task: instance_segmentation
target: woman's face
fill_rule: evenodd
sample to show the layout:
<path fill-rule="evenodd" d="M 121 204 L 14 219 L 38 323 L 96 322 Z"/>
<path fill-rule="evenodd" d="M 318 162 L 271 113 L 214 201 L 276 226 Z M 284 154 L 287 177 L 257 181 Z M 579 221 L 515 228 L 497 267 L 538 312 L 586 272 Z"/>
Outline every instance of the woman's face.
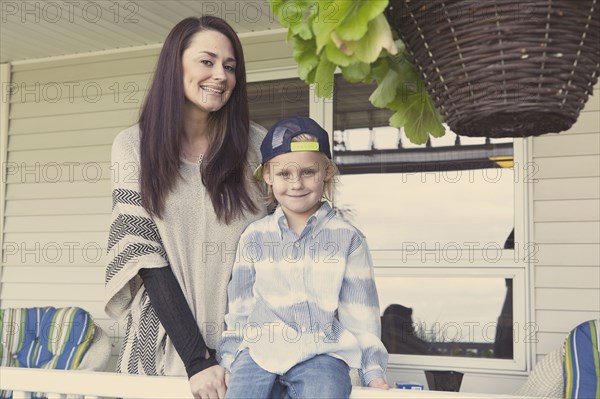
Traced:
<path fill-rule="evenodd" d="M 236 83 L 236 77 L 235 73 L 236 63 L 233 47 L 228 38 L 219 32 L 212 30 L 197 32 L 192 38 L 189 47 L 183 52 L 182 59 L 184 92 L 188 105 L 204 113 L 219 111 L 229 99 Z"/>

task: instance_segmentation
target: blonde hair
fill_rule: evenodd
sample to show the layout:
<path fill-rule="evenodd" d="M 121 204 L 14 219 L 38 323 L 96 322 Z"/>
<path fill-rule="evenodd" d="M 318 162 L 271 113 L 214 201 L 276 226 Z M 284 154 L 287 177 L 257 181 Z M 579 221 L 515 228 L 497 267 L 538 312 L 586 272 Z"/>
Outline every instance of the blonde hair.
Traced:
<path fill-rule="evenodd" d="M 322 156 L 326 162 L 326 169 L 329 168 L 332 170 L 332 174 L 328 179 L 324 181 L 323 197 L 332 203 L 335 190 L 335 178 L 339 173 L 337 165 L 323 153 L 319 152 L 320 156 Z M 273 192 L 272 187 L 261 179 L 266 194 L 265 197 L 265 201 L 266 205 L 271 205 L 277 202 Z M 308 133 L 303 133 L 291 139 L 292 142 L 318 142 L 317 138 L 313 135 Z M 262 167 L 268 169 L 270 160 Z"/>

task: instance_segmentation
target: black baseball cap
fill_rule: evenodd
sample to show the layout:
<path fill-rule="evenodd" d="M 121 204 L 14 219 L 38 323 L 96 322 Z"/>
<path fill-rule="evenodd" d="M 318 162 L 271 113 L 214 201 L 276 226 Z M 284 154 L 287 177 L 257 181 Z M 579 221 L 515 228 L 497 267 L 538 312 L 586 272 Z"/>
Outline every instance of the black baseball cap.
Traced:
<path fill-rule="evenodd" d="M 275 123 L 268 131 L 266 136 L 263 140 L 260 148 L 262 157 L 261 165 L 255 171 L 254 176 L 260 179 L 262 172 L 262 165 L 278 155 L 291 152 L 309 151 L 322 152 L 330 159 L 332 158 L 330 148 L 328 133 L 315 121 L 309 117 L 299 116 L 291 116 L 282 119 Z M 296 142 L 292 143 L 292 138 L 302 134 L 309 134 L 316 137 L 317 142 Z"/>

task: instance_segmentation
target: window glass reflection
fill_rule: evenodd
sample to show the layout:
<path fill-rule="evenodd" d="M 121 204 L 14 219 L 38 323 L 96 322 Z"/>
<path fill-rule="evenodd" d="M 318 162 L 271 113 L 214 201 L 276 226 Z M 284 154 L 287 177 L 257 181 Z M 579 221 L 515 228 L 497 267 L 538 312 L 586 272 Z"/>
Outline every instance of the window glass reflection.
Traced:
<path fill-rule="evenodd" d="M 349 220 L 359 226 L 368 239 L 371 249 L 400 250 L 409 248 L 427 249 L 484 248 L 505 249 L 507 240 L 514 228 L 514 184 L 520 177 L 513 167 L 513 138 L 499 139 L 458 136 L 448 129 L 442 138 L 432 138 L 425 144 L 410 143 L 403 130 L 389 127 L 390 110 L 375 108 L 368 100 L 370 94 L 375 88 L 374 84 L 349 83 L 338 76 L 335 80 L 334 106 L 334 159 L 340 170 L 338 189 L 334 205 L 348 216 Z"/>
<path fill-rule="evenodd" d="M 366 236 L 371 249 L 378 250 L 435 249 L 444 251 L 459 248 L 488 248 L 499 251 L 505 247 L 505 243 L 513 228 L 513 187 L 512 172 L 504 169 L 491 170 L 489 175 L 481 173 L 486 170 L 474 170 L 470 178 L 466 175 L 455 180 L 445 180 L 435 173 L 409 174 L 397 173 L 351 174 L 339 176 L 335 203 L 336 207 L 346 211 L 350 221 L 357 225 Z M 497 178 L 490 178 L 497 173 Z"/>
<path fill-rule="evenodd" d="M 403 354 L 513 359 L 513 310 L 512 279 L 495 277 L 396 277 L 386 276 L 377 278 L 377 286 L 382 314 L 382 340 L 390 354 Z"/>

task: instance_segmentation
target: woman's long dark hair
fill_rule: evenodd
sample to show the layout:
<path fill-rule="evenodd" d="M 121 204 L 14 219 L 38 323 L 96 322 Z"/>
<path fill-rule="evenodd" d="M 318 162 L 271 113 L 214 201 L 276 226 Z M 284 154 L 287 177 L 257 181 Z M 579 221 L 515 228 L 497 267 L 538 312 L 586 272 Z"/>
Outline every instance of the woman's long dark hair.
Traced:
<path fill-rule="evenodd" d="M 140 185 L 143 206 L 151 214 L 161 218 L 167 195 L 175 186 L 179 177 L 180 153 L 184 137 L 183 112 L 186 99 L 184 95 L 182 56 L 197 31 L 214 30 L 226 36 L 232 44 L 236 61 L 236 85 L 227 103 L 218 111 L 211 113 L 209 120 L 209 148 L 203 160 L 201 171 L 202 181 L 206 188 L 218 219 L 228 224 L 236 217 L 242 215 L 244 211 L 257 212 L 257 207 L 247 190 L 245 170 L 249 140 L 249 116 L 247 96 L 245 63 L 241 43 L 235 31 L 222 19 L 210 16 L 205 16 L 198 18 L 190 17 L 179 22 L 168 35 L 162 48 L 151 85 L 140 114 L 139 123 L 141 132 L 140 155 L 141 166 Z"/>

